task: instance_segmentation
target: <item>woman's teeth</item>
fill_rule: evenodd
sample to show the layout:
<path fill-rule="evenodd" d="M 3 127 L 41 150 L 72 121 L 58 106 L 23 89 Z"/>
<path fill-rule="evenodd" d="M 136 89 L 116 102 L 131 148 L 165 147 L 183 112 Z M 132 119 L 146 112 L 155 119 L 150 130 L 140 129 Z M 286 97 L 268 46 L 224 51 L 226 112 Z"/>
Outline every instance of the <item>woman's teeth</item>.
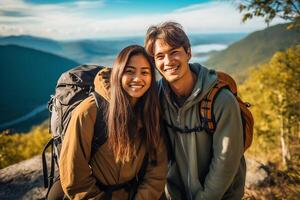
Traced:
<path fill-rule="evenodd" d="M 144 87 L 141 85 L 128 85 L 132 88 L 137 89 Z"/>

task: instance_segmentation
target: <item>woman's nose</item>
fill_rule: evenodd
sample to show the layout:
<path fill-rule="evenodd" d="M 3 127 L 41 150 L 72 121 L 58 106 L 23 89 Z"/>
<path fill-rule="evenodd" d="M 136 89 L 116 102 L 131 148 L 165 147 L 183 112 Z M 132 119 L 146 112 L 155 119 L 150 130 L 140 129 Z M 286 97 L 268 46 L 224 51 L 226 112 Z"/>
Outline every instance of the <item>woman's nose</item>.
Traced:
<path fill-rule="evenodd" d="M 141 79 L 141 75 L 137 73 L 138 74 L 135 74 L 132 78 L 133 81 L 140 81 Z"/>

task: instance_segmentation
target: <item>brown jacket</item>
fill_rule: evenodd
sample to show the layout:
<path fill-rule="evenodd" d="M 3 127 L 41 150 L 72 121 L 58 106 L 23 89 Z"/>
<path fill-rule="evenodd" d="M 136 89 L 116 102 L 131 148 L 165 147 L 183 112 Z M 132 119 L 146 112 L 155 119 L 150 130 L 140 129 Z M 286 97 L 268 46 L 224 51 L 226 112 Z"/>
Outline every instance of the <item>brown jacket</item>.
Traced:
<path fill-rule="evenodd" d="M 141 167 L 146 151 L 144 143 L 141 143 L 141 138 L 137 136 L 135 141 L 137 149 L 137 155 L 130 161 L 123 164 L 115 162 L 114 156 L 107 143 L 103 144 L 96 153 L 89 165 L 91 150 L 91 144 L 94 132 L 94 125 L 96 118 L 97 108 L 93 98 L 89 96 L 75 109 L 68 127 L 66 133 L 63 143 L 60 158 L 60 175 L 62 187 L 66 195 L 72 199 L 103 199 L 105 193 L 96 186 L 96 179 L 107 185 L 111 185 L 123 183 L 128 181 L 135 177 Z M 145 176 L 143 182 L 139 185 L 136 197 L 137 200 L 150 199 L 159 199 L 164 189 L 166 173 L 167 173 L 167 159 L 166 150 L 163 140 L 161 138 L 159 148 L 157 151 L 157 165 L 152 165 L 148 163 Z M 123 189 L 113 192 L 112 199 L 128 199 L 128 193 Z M 104 87 L 95 86 L 97 92 L 109 99 L 105 94 L 108 94 Z M 95 80 L 95 85 L 99 80 L 99 75 Z"/>

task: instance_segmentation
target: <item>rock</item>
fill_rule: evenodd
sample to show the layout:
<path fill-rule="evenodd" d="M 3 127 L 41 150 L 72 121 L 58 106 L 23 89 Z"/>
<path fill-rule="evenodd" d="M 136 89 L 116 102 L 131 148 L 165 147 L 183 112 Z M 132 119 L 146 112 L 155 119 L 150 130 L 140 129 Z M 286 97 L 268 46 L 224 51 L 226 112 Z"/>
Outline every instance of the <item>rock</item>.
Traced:
<path fill-rule="evenodd" d="M 26 160 L 16 164 L 12 165 L 0 170 L 0 200 L 15 200 L 19 199 L 23 200 L 31 200 L 44 199 L 47 190 L 43 186 L 43 178 L 41 157 L 40 155 L 32 158 L 33 159 Z"/>
<path fill-rule="evenodd" d="M 33 158 L 10 166 L 0 170 L 0 200 L 16 200 L 18 199 L 23 200 L 33 200 L 44 199 L 47 190 L 43 186 L 43 177 L 41 157 L 40 155 Z M 267 180 L 268 180 L 269 176 L 268 170 L 266 170 L 265 165 L 254 160 L 246 159 L 247 165 L 246 188 L 251 188 L 259 186 Z M 48 154 L 48 156 L 48 162 L 50 159 Z"/>
<path fill-rule="evenodd" d="M 264 182 L 265 182 L 266 179 L 268 179 L 269 175 L 268 171 L 265 168 L 263 164 L 256 161 L 248 158 L 247 160 L 246 158 L 247 167 L 246 184 L 245 184 L 247 188 L 252 188 L 258 186 Z"/>

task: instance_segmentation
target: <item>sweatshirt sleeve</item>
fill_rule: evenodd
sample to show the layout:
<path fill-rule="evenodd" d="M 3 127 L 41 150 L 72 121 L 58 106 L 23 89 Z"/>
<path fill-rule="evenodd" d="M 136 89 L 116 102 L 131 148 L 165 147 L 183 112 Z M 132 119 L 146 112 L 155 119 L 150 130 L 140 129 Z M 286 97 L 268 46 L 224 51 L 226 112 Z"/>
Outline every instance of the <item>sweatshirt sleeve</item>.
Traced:
<path fill-rule="evenodd" d="M 71 199 L 102 199 L 103 194 L 96 185 L 96 179 L 93 177 L 91 168 L 90 168 L 89 164 L 91 149 L 91 144 L 93 136 L 94 125 L 96 118 L 96 106 L 92 106 L 91 100 L 89 101 L 83 101 L 74 111 L 67 129 L 62 146 L 59 164 L 60 164 L 60 175 L 61 183 L 64 193 Z"/>
<path fill-rule="evenodd" d="M 157 163 L 156 165 L 152 165 L 148 163 L 145 176 L 143 182 L 139 185 L 135 199 L 139 200 L 154 199 L 159 199 L 163 193 L 166 181 L 167 169 L 167 152 L 164 141 L 161 137 L 157 153 Z"/>
<path fill-rule="evenodd" d="M 199 191 L 196 195 L 196 200 L 216 200 L 221 199 L 226 191 L 231 185 L 236 174 L 238 170 L 244 150 L 243 129 L 240 111 L 238 103 L 234 96 L 230 92 L 226 90 L 222 90 L 217 97 L 214 104 L 214 113 L 217 124 L 216 130 L 213 136 L 213 157 L 210 166 L 209 171 L 206 177 L 204 184 L 204 189 Z"/>

